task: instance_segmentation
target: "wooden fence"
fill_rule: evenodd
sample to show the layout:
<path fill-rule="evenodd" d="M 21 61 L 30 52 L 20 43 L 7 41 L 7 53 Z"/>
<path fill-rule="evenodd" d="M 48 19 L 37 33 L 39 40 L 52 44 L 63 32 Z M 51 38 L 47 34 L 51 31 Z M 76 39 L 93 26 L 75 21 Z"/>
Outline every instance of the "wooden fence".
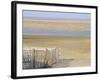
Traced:
<path fill-rule="evenodd" d="M 50 48 L 36 47 L 32 47 L 28 48 L 30 47 L 25 48 L 27 47 L 23 48 L 23 69 L 28 69 L 43 68 L 47 68 L 45 67 L 49 68 L 47 67 L 52 67 L 52 65 L 57 63 L 59 60 L 59 55 L 60 57 L 59 53 L 60 55 L 60 49 L 58 48 Z"/>

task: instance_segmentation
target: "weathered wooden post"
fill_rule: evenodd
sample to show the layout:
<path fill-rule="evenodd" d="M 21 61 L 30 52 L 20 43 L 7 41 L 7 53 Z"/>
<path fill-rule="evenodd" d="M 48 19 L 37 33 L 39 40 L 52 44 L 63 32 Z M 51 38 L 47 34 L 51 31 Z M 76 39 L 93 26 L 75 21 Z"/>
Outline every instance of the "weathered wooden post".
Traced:
<path fill-rule="evenodd" d="M 35 68 L 35 49 L 33 48 L 32 56 L 33 60 L 32 58 L 33 63 L 31 64 L 33 64 L 33 68 Z"/>
<path fill-rule="evenodd" d="M 48 51 L 46 47 L 44 58 L 43 67 L 46 67 L 48 62 L 47 59 L 47 54 L 48 56 L 47 51 Z"/>

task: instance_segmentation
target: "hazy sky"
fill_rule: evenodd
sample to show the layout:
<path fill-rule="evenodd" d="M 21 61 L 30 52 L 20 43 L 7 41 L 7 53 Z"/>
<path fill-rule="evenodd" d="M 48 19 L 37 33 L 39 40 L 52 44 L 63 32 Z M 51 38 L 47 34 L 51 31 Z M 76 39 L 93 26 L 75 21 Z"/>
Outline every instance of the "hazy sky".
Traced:
<path fill-rule="evenodd" d="M 67 12 L 69 13 L 65 12 L 67 13 L 61 12 L 51 12 L 41 11 L 43 12 L 39 11 L 23 11 L 23 16 L 24 18 L 39 19 L 81 19 L 90 20 L 91 15 L 88 13 L 89 14 L 85 13 L 73 13 L 69 12 L 71 13 Z M 63 29 L 59 30 L 55 29 L 57 30 L 53 29 L 39 28 L 38 29 L 35 25 L 33 28 L 31 27 L 32 28 L 28 27 L 23 27 L 23 33 L 27 33 L 33 35 L 35 34 L 40 35 L 58 35 L 63 36 L 61 35 L 68 36 L 90 36 L 90 30 L 87 31 L 83 30 L 85 31 L 76 30 L 72 29 L 74 30 L 65 30 Z"/>
<path fill-rule="evenodd" d="M 49 12 L 45 11 L 28 11 L 24 10 L 23 13 L 23 17 L 26 18 L 38 18 L 36 19 L 40 18 L 41 20 L 41 18 L 46 19 L 90 19 L 91 16 L 90 13 L 78 13 L 64 12 L 53 12 L 47 11 Z"/>

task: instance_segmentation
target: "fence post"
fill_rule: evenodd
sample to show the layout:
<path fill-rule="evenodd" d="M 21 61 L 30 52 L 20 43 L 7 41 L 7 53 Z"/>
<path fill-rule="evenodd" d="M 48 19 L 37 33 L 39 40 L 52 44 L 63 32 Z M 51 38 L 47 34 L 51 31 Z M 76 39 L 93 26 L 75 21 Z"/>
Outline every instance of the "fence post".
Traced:
<path fill-rule="evenodd" d="M 33 60 L 33 68 L 35 68 L 35 49 L 33 49 L 33 54 L 32 52 Z"/>

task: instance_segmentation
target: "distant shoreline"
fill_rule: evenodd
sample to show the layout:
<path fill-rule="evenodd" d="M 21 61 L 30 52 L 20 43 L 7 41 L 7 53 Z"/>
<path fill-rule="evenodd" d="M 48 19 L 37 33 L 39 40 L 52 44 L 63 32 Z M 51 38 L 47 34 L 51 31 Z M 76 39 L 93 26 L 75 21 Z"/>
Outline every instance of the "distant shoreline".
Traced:
<path fill-rule="evenodd" d="M 71 39 L 75 38 L 73 39 L 77 38 L 80 39 L 78 38 L 82 39 L 80 38 L 89 38 L 91 37 L 83 36 L 57 36 L 53 35 L 55 36 L 49 35 L 30 35 L 26 34 L 28 35 L 24 34 L 23 37 L 25 39 L 40 38 L 48 38 L 48 37 L 52 39 L 53 37 L 53 39 L 56 38 L 56 39 L 59 38 L 57 39 L 66 38 L 73 38 Z"/>

